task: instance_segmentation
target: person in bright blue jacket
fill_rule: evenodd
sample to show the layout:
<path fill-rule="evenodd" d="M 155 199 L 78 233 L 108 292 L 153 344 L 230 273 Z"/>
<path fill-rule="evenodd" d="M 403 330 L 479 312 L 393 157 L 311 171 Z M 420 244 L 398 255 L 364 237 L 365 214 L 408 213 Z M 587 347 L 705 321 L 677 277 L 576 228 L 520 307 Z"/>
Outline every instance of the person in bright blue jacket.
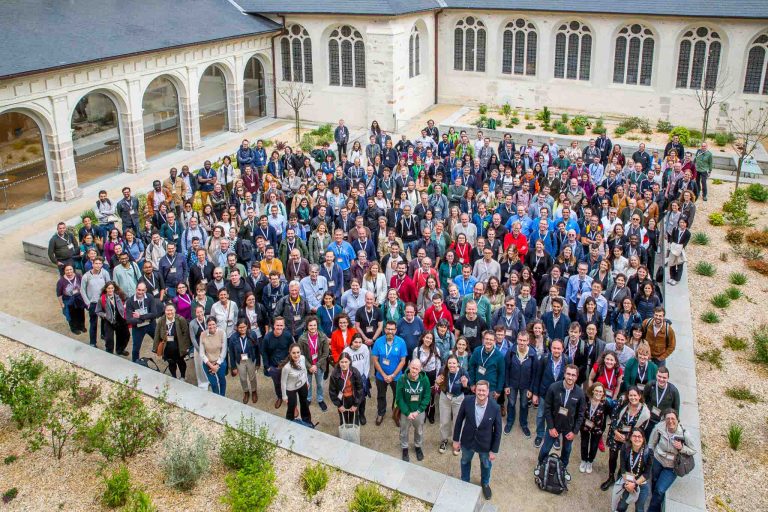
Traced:
<path fill-rule="evenodd" d="M 255 166 L 254 159 L 255 161 L 255 155 L 254 151 L 250 147 L 248 139 L 244 139 L 241 144 L 241 146 L 238 150 L 236 154 L 236 159 L 238 164 L 238 168 L 243 171 L 246 165 Z"/>
<path fill-rule="evenodd" d="M 469 369 L 470 389 L 474 392 L 476 383 L 481 380 L 488 381 L 493 400 L 495 402 L 504 391 L 505 381 L 505 361 L 500 351 L 496 348 L 495 335 L 493 331 L 488 330 L 483 333 L 483 338 L 482 345 L 475 348 L 469 360 Z"/>
<path fill-rule="evenodd" d="M 516 404 L 519 399 L 520 407 L 520 426 L 526 438 L 530 438 L 530 431 L 528 427 L 528 399 L 532 397 L 532 392 L 537 364 L 537 356 L 535 348 L 529 346 L 529 335 L 525 330 L 518 332 L 516 349 L 512 349 L 507 352 L 505 359 L 505 392 L 508 398 L 508 411 L 506 423 L 504 430 L 505 434 L 509 434 L 513 427 L 516 415 Z"/>

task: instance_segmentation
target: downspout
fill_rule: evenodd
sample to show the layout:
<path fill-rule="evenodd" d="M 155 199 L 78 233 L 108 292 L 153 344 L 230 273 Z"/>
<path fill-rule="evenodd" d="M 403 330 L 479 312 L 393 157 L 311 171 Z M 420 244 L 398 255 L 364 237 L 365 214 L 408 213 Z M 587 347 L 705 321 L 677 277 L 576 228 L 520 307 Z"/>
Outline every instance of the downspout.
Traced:
<path fill-rule="evenodd" d="M 277 15 L 282 21 L 282 29 L 271 37 L 271 54 L 273 77 L 273 88 L 272 92 L 273 94 L 274 116 L 277 119 L 277 88 L 276 83 L 277 83 L 276 62 L 275 39 L 288 33 L 287 32 L 285 21 L 285 15 Z"/>
<path fill-rule="evenodd" d="M 438 34 L 438 17 L 443 11 L 443 9 L 440 9 L 434 12 L 434 57 L 435 55 L 434 64 L 434 104 L 438 104 L 438 65 L 439 57 Z"/>

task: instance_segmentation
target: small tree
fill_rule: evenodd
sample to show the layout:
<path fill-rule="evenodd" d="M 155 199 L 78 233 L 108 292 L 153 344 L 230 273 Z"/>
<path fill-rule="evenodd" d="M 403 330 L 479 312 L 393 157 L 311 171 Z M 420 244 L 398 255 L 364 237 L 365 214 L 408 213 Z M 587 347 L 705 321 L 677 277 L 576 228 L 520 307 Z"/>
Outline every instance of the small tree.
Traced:
<path fill-rule="evenodd" d="M 295 125 L 295 138 L 296 142 L 300 142 L 300 131 L 301 127 L 300 110 L 304 104 L 308 101 L 311 96 L 311 89 L 302 82 L 287 82 L 286 85 L 277 89 L 278 94 L 284 102 L 288 104 L 294 113 Z"/>
<path fill-rule="evenodd" d="M 743 107 L 732 110 L 729 116 L 728 123 L 730 132 L 734 135 L 734 141 L 732 145 L 738 156 L 735 188 L 738 189 L 743 164 L 746 159 L 752 156 L 761 140 L 768 137 L 768 108 L 762 106 L 755 108 L 750 107 L 748 103 L 745 102 Z"/>
<path fill-rule="evenodd" d="M 703 112 L 702 129 L 701 128 L 702 137 L 702 141 L 706 140 L 709 120 L 712 108 L 717 104 L 725 102 L 732 94 L 732 92 L 725 92 L 728 88 L 730 82 L 727 72 L 720 73 L 714 84 L 710 83 L 707 79 L 707 77 L 703 77 L 699 87 L 695 89 L 696 98 L 699 105 Z"/>

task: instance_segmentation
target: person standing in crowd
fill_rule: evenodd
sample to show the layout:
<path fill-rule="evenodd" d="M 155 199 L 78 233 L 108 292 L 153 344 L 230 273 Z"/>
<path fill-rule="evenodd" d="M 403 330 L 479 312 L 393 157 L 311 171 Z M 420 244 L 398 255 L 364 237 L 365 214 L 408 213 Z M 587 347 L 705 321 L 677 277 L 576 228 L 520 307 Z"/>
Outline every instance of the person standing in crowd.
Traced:
<path fill-rule="evenodd" d="M 257 374 L 261 360 L 258 340 L 252 330 L 249 329 L 249 321 L 241 316 L 236 325 L 236 332 L 229 337 L 227 350 L 228 354 L 228 364 L 233 377 L 239 377 L 243 393 L 243 403 L 247 404 L 250 398 L 254 404 L 258 401 Z"/>
<path fill-rule="evenodd" d="M 663 418 L 663 411 L 672 410 L 679 414 L 681 402 L 679 391 L 669 380 L 669 369 L 665 366 L 660 366 L 657 371 L 655 380 L 648 383 L 643 390 L 643 400 L 650 412 L 650 417 L 645 432 L 648 439 L 653 429 Z"/>
<path fill-rule="evenodd" d="M 75 266 L 75 258 L 80 257 L 79 245 L 74 235 L 67 231 L 67 226 L 63 221 L 57 224 L 56 232 L 49 241 L 48 246 L 48 257 L 51 262 L 57 266 L 60 275 L 63 275 L 65 266 L 70 265 Z"/>
<path fill-rule="evenodd" d="M 99 332 L 99 324 L 98 320 L 100 316 L 97 313 L 97 307 L 100 301 L 102 291 L 110 279 L 109 273 L 103 268 L 104 260 L 102 256 L 97 256 L 93 261 L 91 270 L 84 273 L 81 280 L 80 294 L 88 309 L 89 323 L 89 342 L 92 347 L 97 347 L 97 332 Z M 101 336 L 104 340 L 104 321 L 102 318 L 101 325 Z"/>
<path fill-rule="evenodd" d="M 153 352 L 167 362 L 170 374 L 176 379 L 178 369 L 180 378 L 184 381 L 186 373 L 186 363 L 185 358 L 191 346 L 189 327 L 187 321 L 177 314 L 175 306 L 171 304 L 166 304 L 163 316 L 156 324 L 154 335 Z M 222 385 L 225 389 L 226 364 L 223 375 L 218 376 Z M 216 350 L 211 347 L 211 356 Z M 216 334 L 209 331 L 212 337 Z M 213 369 L 209 363 L 209 370 Z M 226 353 L 225 347 L 222 352 Z M 224 395 L 223 391 L 219 394 Z"/>
<path fill-rule="evenodd" d="M 226 396 L 227 352 L 227 340 L 224 329 L 219 328 L 217 321 L 214 317 L 210 316 L 206 321 L 207 329 L 201 333 L 200 338 L 201 356 L 211 388 L 211 391 L 222 396 Z M 166 319 L 168 314 L 168 308 L 166 308 Z"/>
<path fill-rule="evenodd" d="M 643 429 L 635 428 L 629 433 L 629 438 L 622 448 L 621 453 L 620 476 L 615 483 L 611 503 L 612 509 L 621 512 L 626 512 L 629 508 L 630 504 L 634 503 L 636 511 L 642 512 L 650 492 L 653 460 L 653 454 L 646 444 Z"/>
<path fill-rule="evenodd" d="M 520 415 L 519 420 L 521 429 L 525 438 L 530 438 L 531 434 L 528 425 L 528 411 L 529 401 L 533 396 L 532 392 L 535 375 L 537 358 L 536 350 L 529 345 L 529 335 L 527 331 L 523 330 L 517 333 L 517 342 L 515 350 L 510 350 L 506 353 L 505 360 L 506 369 L 505 374 L 505 392 L 508 398 L 508 411 L 504 433 L 510 434 L 514 425 L 516 414 L 516 407 L 519 400 Z"/>
<path fill-rule="evenodd" d="M 360 406 L 364 398 L 365 389 L 364 384 L 364 379 L 357 368 L 353 365 L 351 355 L 345 352 L 341 356 L 337 364 L 333 369 L 329 378 L 329 394 L 331 401 L 337 408 L 339 415 L 339 424 L 361 424 Z"/>
<path fill-rule="evenodd" d="M 436 377 L 436 384 L 439 391 L 440 430 L 441 442 L 439 448 L 439 453 L 445 453 L 449 445 L 449 441 L 452 437 L 454 423 L 466 394 L 469 390 L 469 377 L 466 371 L 461 366 L 455 355 L 449 355 L 441 373 Z M 458 455 L 458 451 L 453 451 L 454 455 Z"/>
<path fill-rule="evenodd" d="M 374 343 L 371 355 L 372 363 L 375 370 L 377 393 L 377 415 L 375 423 L 378 427 L 383 421 L 387 407 L 387 389 L 391 389 L 393 396 L 393 420 L 399 428 L 401 412 L 395 399 L 397 386 L 397 382 L 401 377 L 408 355 L 406 344 L 402 338 L 396 335 L 397 325 L 392 321 L 388 321 L 385 326 L 384 335 L 379 337 Z"/>
<path fill-rule="evenodd" d="M 284 402 L 281 384 L 281 378 L 280 363 L 288 357 L 288 349 L 293 342 L 291 335 L 285 328 L 285 321 L 283 317 L 275 317 L 272 322 L 272 330 L 263 337 L 261 347 L 265 375 L 272 378 L 276 397 L 274 408 L 279 409 Z"/>
<path fill-rule="evenodd" d="M 129 332 L 128 325 L 125 318 L 126 313 L 125 306 L 126 297 L 124 293 L 114 281 L 108 281 L 102 290 L 100 296 L 96 309 L 97 315 L 101 317 L 104 324 L 104 330 L 105 348 L 108 353 L 115 353 L 122 356 L 126 356 L 129 354 L 125 349 L 127 345 L 129 337 Z"/>
<path fill-rule="evenodd" d="M 485 380 L 480 380 L 474 384 L 474 395 L 464 399 L 457 414 L 453 431 L 453 452 L 461 452 L 461 479 L 466 482 L 470 482 L 471 462 L 476 452 L 480 460 L 482 493 L 485 499 L 489 501 L 492 497 L 490 483 L 492 464 L 499 452 L 502 433 L 502 420 L 499 407 L 495 400 L 490 399 L 490 384 Z"/>
<path fill-rule="evenodd" d="M 131 358 L 134 362 L 139 359 L 143 340 L 147 335 L 153 338 L 156 332 L 156 319 L 163 315 L 163 308 L 162 303 L 151 295 L 147 294 L 146 284 L 140 282 L 136 287 L 136 294 L 126 300 L 126 320 L 131 328 L 132 344 Z"/>
<path fill-rule="evenodd" d="M 469 361 L 469 366 L 470 388 L 474 394 L 474 388 L 477 382 L 483 380 L 487 382 L 490 388 L 491 397 L 494 401 L 498 399 L 500 395 L 504 393 L 505 377 L 505 362 L 504 357 L 496 347 L 495 340 L 495 335 L 493 331 L 487 330 L 482 334 L 482 345 L 474 349 Z"/>
<path fill-rule="evenodd" d="M 87 306 L 81 293 L 82 287 L 82 278 L 75 271 L 73 265 L 68 264 L 64 267 L 63 272 L 56 285 L 56 293 L 60 307 L 68 323 L 71 333 L 78 335 L 86 331 L 85 322 L 85 310 Z"/>
<path fill-rule="evenodd" d="M 680 424 L 678 413 L 671 409 L 664 411 L 664 421 L 659 423 L 652 431 L 648 442 L 648 447 L 653 452 L 652 475 L 652 493 L 648 512 L 661 512 L 665 499 L 666 493 L 673 484 L 677 477 L 674 470 L 675 458 L 680 453 L 692 456 L 696 453 L 691 436 Z"/>
<path fill-rule="evenodd" d="M 397 381 L 395 401 L 401 414 L 400 433 L 400 443 L 402 451 L 402 460 L 409 463 L 409 433 L 412 426 L 414 430 L 414 444 L 417 460 L 422 461 L 424 457 L 422 448 L 424 423 L 426 416 L 426 411 L 430 404 L 431 386 L 426 374 L 422 370 L 422 365 L 419 359 L 413 358 L 410 363 L 407 372 Z"/>
<path fill-rule="evenodd" d="M 312 399 L 313 388 L 316 388 L 316 396 L 318 405 L 323 412 L 327 411 L 327 406 L 324 400 L 323 384 L 329 363 L 329 339 L 318 327 L 319 323 L 317 317 L 310 316 L 306 318 L 306 329 L 298 339 L 298 343 L 301 349 L 307 365 L 308 379 L 308 387 L 307 400 L 311 405 Z"/>
<path fill-rule="evenodd" d="M 544 462 L 558 438 L 562 437 L 561 459 L 565 470 L 565 481 L 570 481 L 571 477 L 567 469 L 573 440 L 584 422 L 586 403 L 585 395 L 581 388 L 575 385 L 580 371 L 576 365 L 568 364 L 565 368 L 564 380 L 553 383 L 547 390 L 544 401 L 544 414 L 548 430 L 548 434 L 541 447 L 538 458 L 539 466 Z M 540 471 L 537 467 L 536 472 Z"/>
<path fill-rule="evenodd" d="M 308 378 L 307 374 L 306 361 L 298 344 L 292 343 L 288 350 L 288 356 L 280 365 L 280 373 L 282 397 L 282 401 L 287 401 L 286 418 L 291 422 L 295 417 L 295 411 L 298 406 L 301 420 L 311 425 L 312 421 L 307 398 L 308 386 Z"/>
<path fill-rule="evenodd" d="M 643 337 L 648 343 L 650 347 L 652 361 L 659 366 L 663 366 L 667 358 L 674 352 L 676 345 L 676 337 L 675 332 L 671 325 L 665 318 L 665 309 L 661 306 L 657 306 L 653 312 L 653 317 L 643 321 L 642 326 Z"/>

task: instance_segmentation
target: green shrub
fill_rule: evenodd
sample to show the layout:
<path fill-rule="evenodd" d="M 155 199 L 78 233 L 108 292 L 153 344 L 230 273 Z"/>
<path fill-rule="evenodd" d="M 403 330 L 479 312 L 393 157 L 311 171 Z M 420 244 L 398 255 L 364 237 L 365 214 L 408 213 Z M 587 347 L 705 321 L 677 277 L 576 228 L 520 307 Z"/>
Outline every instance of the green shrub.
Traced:
<path fill-rule="evenodd" d="M 153 503 L 149 495 L 142 490 L 135 490 L 130 496 L 129 500 L 126 506 L 123 510 L 123 512 L 157 512 L 157 508 Z"/>
<path fill-rule="evenodd" d="M 734 272 L 729 275 L 729 282 L 734 285 L 741 286 L 745 285 L 747 281 L 747 276 L 743 273 Z"/>
<path fill-rule="evenodd" d="M 545 125 L 549 125 L 551 122 L 552 113 L 547 106 L 544 106 L 543 109 L 536 114 L 536 119 L 540 121 Z"/>
<path fill-rule="evenodd" d="M 703 136 L 702 132 L 700 130 L 692 128 L 689 128 L 689 134 L 691 138 L 695 138 L 701 140 Z M 693 143 L 692 146 L 694 146 Z"/>
<path fill-rule="evenodd" d="M 249 461 L 254 460 L 270 464 L 273 462 L 276 449 L 274 438 L 272 438 L 266 425 L 257 425 L 253 417 L 241 417 L 236 428 L 227 425 L 221 440 L 219 453 L 224 465 L 232 469 L 240 469 L 246 466 Z"/>
<path fill-rule="evenodd" d="M 169 435 L 165 442 L 165 454 L 161 462 L 166 479 L 165 483 L 170 486 L 184 491 L 192 489 L 196 484 L 207 472 L 210 466 L 210 461 L 208 453 L 208 442 L 204 434 L 189 427 L 188 423 L 183 423 L 178 433 Z"/>
<path fill-rule="evenodd" d="M 305 154 L 308 154 L 316 147 L 315 138 L 311 133 L 304 133 L 301 138 L 300 142 L 300 146 L 302 150 Z"/>
<path fill-rule="evenodd" d="M 719 369 L 723 368 L 722 350 L 718 348 L 713 348 L 697 354 L 697 358 L 702 361 L 706 362 Z"/>
<path fill-rule="evenodd" d="M 575 129 L 579 126 L 587 128 L 586 127 L 590 126 L 590 122 L 588 117 L 584 115 L 575 115 L 570 121 L 571 127 Z M 598 121 L 602 127 L 602 117 Z"/>
<path fill-rule="evenodd" d="M 569 117 L 567 113 L 562 113 L 561 116 L 561 121 L 563 124 L 567 124 L 569 121 Z"/>
<path fill-rule="evenodd" d="M 635 116 L 632 116 L 621 121 L 619 127 L 623 128 L 624 130 L 629 131 L 637 129 L 646 134 L 651 134 L 652 130 L 650 124 L 650 122 L 646 119 Z"/>
<path fill-rule="evenodd" d="M 725 223 L 725 219 L 723 214 L 719 212 L 713 212 L 708 216 L 708 220 L 711 225 L 716 226 L 723 226 Z"/>
<path fill-rule="evenodd" d="M 764 324 L 753 330 L 753 340 L 755 352 L 755 361 L 763 364 L 768 365 L 768 324 Z"/>
<path fill-rule="evenodd" d="M 615 128 L 614 132 L 616 136 L 621 136 L 627 133 L 627 129 L 620 126 L 616 128 Z"/>
<path fill-rule="evenodd" d="M 724 133 L 716 133 L 714 136 L 715 143 L 718 147 L 722 147 L 726 146 L 727 143 L 728 145 L 728 135 Z"/>
<path fill-rule="evenodd" d="M 509 120 L 508 126 L 514 126 L 520 123 L 520 121 L 519 117 L 512 116 Z"/>
<path fill-rule="evenodd" d="M 701 314 L 700 318 L 704 323 L 711 324 L 719 323 L 721 320 L 719 316 L 713 311 L 709 310 Z"/>
<path fill-rule="evenodd" d="M 712 179 L 711 182 L 714 185 L 721 185 L 725 182 L 721 179 L 715 178 L 716 179 Z"/>
<path fill-rule="evenodd" d="M 713 296 L 710 301 L 713 306 L 722 309 L 724 309 L 730 306 L 731 300 L 726 294 L 718 294 Z"/>
<path fill-rule="evenodd" d="M 573 130 L 574 134 L 579 135 L 584 135 L 586 132 L 586 127 L 582 125 L 578 125 L 573 128 Z"/>
<path fill-rule="evenodd" d="M 705 261 L 700 261 L 695 265 L 693 269 L 696 274 L 707 277 L 711 277 L 715 274 L 716 270 L 714 266 L 710 263 Z"/>
<path fill-rule="evenodd" d="M 39 381 L 45 370 L 44 364 L 36 360 L 29 354 L 23 354 L 17 358 L 10 358 L 8 368 L 0 362 L 0 402 L 5 404 L 11 409 L 11 418 L 19 429 L 29 426 L 38 425 L 44 417 L 44 404 L 50 401 L 42 392 Z"/>
<path fill-rule="evenodd" d="M 680 139 L 680 143 L 684 146 L 688 146 L 690 143 L 690 132 L 686 127 L 678 126 L 673 128 L 670 132 L 670 141 L 673 136 L 677 135 Z"/>
<path fill-rule="evenodd" d="M 349 506 L 349 512 L 388 512 L 396 510 L 399 506 L 401 501 L 401 494 L 395 493 L 389 499 L 376 484 L 362 483 L 355 487 L 353 499 Z"/>
<path fill-rule="evenodd" d="M 509 103 L 505 103 L 500 107 L 499 111 L 502 116 L 506 118 L 511 116 L 512 110 L 512 109 Z"/>
<path fill-rule="evenodd" d="M 144 401 L 142 395 L 138 390 L 138 378 L 134 377 L 131 381 L 125 381 L 114 389 L 107 398 L 105 407 L 97 421 L 86 433 L 87 449 L 99 451 L 108 461 L 118 457 L 123 460 L 143 452 L 165 435 L 168 423 L 168 405 L 163 403 L 164 395 L 157 400 L 154 407 L 148 406 Z"/>
<path fill-rule="evenodd" d="M 126 466 L 121 466 L 108 477 L 104 477 L 105 488 L 101 500 L 104 505 L 110 508 L 116 508 L 125 505 L 131 492 L 130 474 Z"/>
<path fill-rule="evenodd" d="M 728 299 L 732 300 L 737 300 L 743 297 L 743 293 L 742 292 L 738 287 L 732 286 L 728 288 L 724 291 L 724 293 Z"/>
<path fill-rule="evenodd" d="M 710 239 L 708 235 L 704 232 L 695 232 L 691 238 L 691 242 L 695 245 L 700 245 L 705 246 L 710 243 Z"/>
<path fill-rule="evenodd" d="M 729 447 L 734 451 L 738 450 L 742 442 L 744 430 L 743 427 L 737 424 L 731 424 L 728 431 L 727 436 Z"/>
<path fill-rule="evenodd" d="M 227 492 L 221 500 L 229 506 L 232 512 L 250 512 L 267 510 L 278 494 L 278 489 L 275 483 L 276 477 L 274 469 L 271 464 L 253 460 L 233 474 L 229 474 L 226 478 Z"/>
<path fill-rule="evenodd" d="M 300 477 L 303 489 L 308 499 L 312 499 L 316 495 L 325 489 L 329 480 L 329 470 L 323 465 L 319 463 L 313 465 L 309 465 L 305 467 Z"/>
<path fill-rule="evenodd" d="M 4 504 L 8 504 L 18 496 L 18 489 L 15 487 L 9 489 L 2 494 L 2 501 Z"/>
<path fill-rule="evenodd" d="M 692 147 L 699 147 L 701 144 L 701 140 L 702 139 L 691 136 L 689 139 L 689 143 L 691 146 Z"/>
<path fill-rule="evenodd" d="M 532 124 L 534 123 L 529 123 L 524 127 L 528 130 L 532 130 L 536 128 L 536 125 Z"/>
<path fill-rule="evenodd" d="M 488 106 L 485 104 L 480 104 L 478 109 L 479 113 L 479 114 L 484 115 L 488 113 Z"/>
<path fill-rule="evenodd" d="M 742 227 L 751 226 L 752 222 L 748 210 L 748 197 L 746 189 L 740 188 L 732 192 L 728 201 L 723 204 L 724 219 L 731 225 Z"/>
<path fill-rule="evenodd" d="M 746 386 L 742 385 L 728 387 L 725 392 L 726 396 L 735 400 L 748 402 L 752 403 L 756 403 L 760 402 L 760 397 L 754 393 Z"/>
<path fill-rule="evenodd" d="M 758 183 L 754 183 L 749 185 L 746 189 L 748 197 L 753 200 L 759 202 L 768 202 L 768 187 Z"/>
<path fill-rule="evenodd" d="M 723 346 L 731 350 L 738 351 L 742 351 L 746 349 L 748 345 L 746 338 L 740 337 L 734 333 L 724 336 Z"/>
<path fill-rule="evenodd" d="M 5 465 L 9 465 L 18 460 L 18 456 L 14 454 L 7 456 L 3 459 L 4 466 Z"/>
<path fill-rule="evenodd" d="M 733 246 L 739 246 L 743 243 L 744 239 L 744 232 L 737 228 L 732 227 L 728 229 L 725 237 L 726 241 Z"/>
<path fill-rule="evenodd" d="M 309 132 L 311 135 L 319 137 L 333 137 L 334 129 L 332 125 L 330 123 L 326 124 L 322 124 L 313 130 Z"/>
<path fill-rule="evenodd" d="M 656 127 L 656 131 L 662 133 L 670 133 L 673 129 L 673 125 L 669 122 L 664 120 L 658 119 Z"/>

